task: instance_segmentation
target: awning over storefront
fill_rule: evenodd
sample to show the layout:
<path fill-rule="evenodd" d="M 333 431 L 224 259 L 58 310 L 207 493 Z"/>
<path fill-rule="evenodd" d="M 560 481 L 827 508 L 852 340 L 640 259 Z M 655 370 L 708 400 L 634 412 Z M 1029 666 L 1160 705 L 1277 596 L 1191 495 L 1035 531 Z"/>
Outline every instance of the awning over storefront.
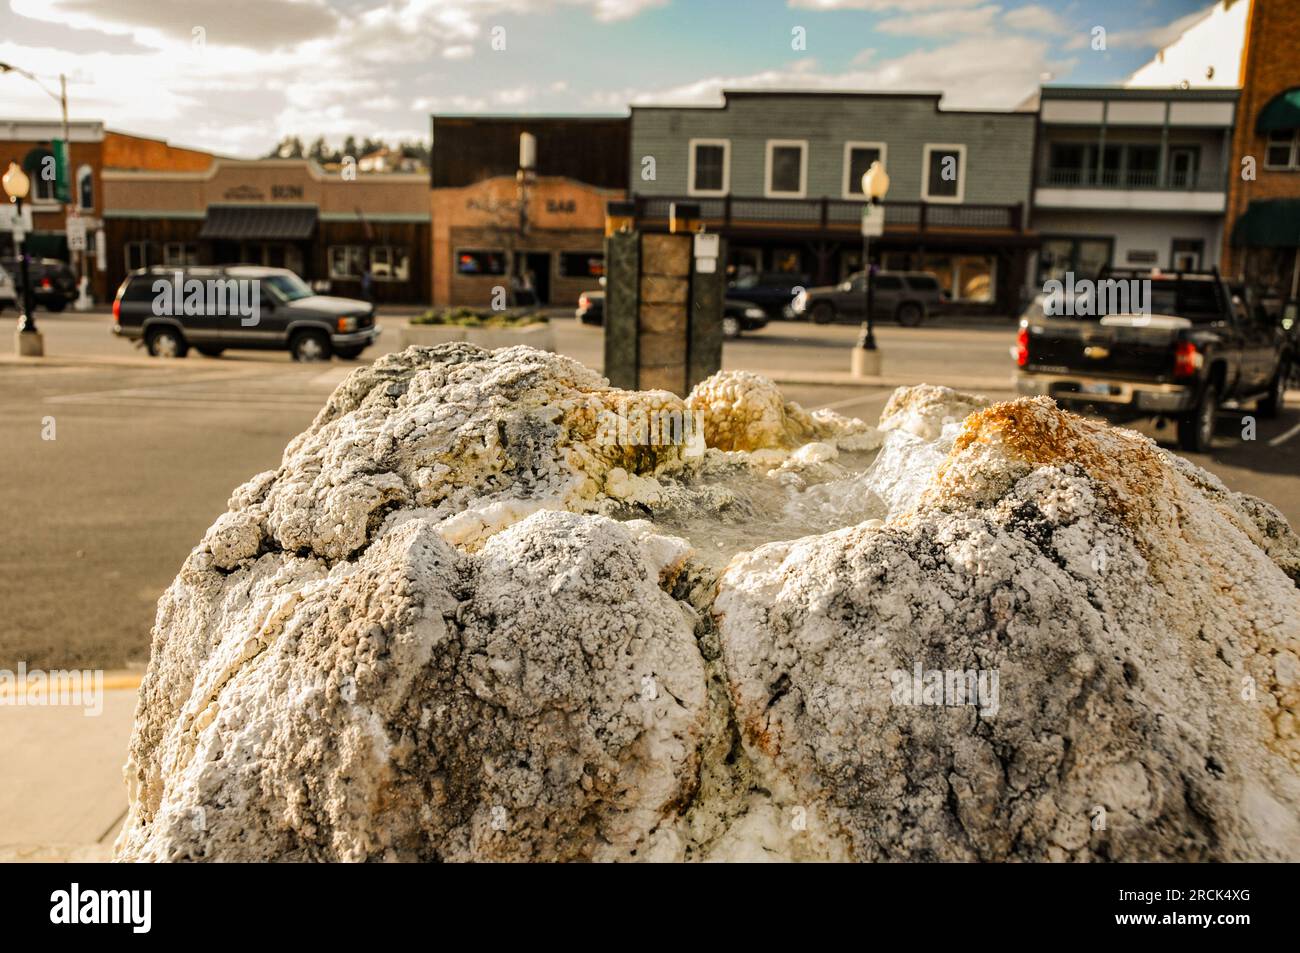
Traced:
<path fill-rule="evenodd" d="M 207 209 L 203 225 L 198 237 L 207 240 L 301 240 L 310 238 L 317 224 L 319 209 L 315 206 L 255 206 L 211 205 Z"/>
<path fill-rule="evenodd" d="M 1258 114 L 1256 126 L 1258 133 L 1265 134 L 1274 131 L 1300 129 L 1300 86 L 1276 95 Z"/>
<path fill-rule="evenodd" d="M 1237 220 L 1232 232 L 1232 244 L 1237 246 L 1260 247 L 1300 247 L 1300 199 L 1289 199 L 1252 200 L 1247 209 Z"/>

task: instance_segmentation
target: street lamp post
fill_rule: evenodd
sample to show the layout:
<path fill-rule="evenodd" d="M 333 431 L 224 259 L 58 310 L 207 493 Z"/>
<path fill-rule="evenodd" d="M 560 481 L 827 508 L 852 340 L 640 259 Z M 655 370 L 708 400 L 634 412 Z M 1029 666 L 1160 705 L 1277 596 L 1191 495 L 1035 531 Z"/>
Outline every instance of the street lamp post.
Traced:
<path fill-rule="evenodd" d="M 7 170 L 0 179 L 0 183 L 16 208 L 16 253 L 19 263 L 19 275 L 22 291 L 19 303 L 20 312 L 15 339 L 16 351 L 19 356 L 43 356 L 43 339 L 36 326 L 26 247 L 26 236 L 22 224 L 22 205 L 30 190 L 30 179 L 16 162 L 11 161 Z"/>
<path fill-rule="evenodd" d="M 873 162 L 862 178 L 862 190 L 866 200 L 862 225 L 862 261 L 864 276 L 864 298 L 865 312 L 860 335 L 852 355 L 852 373 L 856 376 L 879 376 L 881 368 L 881 357 L 874 335 L 874 287 L 873 274 L 869 258 L 871 236 L 883 234 L 884 201 L 890 182 L 884 167 L 878 160 Z"/>

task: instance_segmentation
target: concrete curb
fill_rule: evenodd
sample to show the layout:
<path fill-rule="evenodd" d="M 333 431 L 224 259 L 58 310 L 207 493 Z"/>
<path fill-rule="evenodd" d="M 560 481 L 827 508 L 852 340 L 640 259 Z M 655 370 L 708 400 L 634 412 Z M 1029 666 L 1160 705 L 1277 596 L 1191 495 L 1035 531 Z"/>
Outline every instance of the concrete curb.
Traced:
<path fill-rule="evenodd" d="M 775 370 L 754 370 L 750 372 L 767 377 L 777 384 L 804 386 L 846 386 L 870 388 L 891 388 L 935 382 L 916 377 L 888 375 L 873 377 L 857 377 L 847 372 L 830 372 L 793 374 Z M 971 377 L 967 378 L 944 376 L 943 385 L 957 390 L 976 391 L 986 390 L 997 391 L 1015 391 L 1014 377 L 1009 376 L 1005 378 Z"/>

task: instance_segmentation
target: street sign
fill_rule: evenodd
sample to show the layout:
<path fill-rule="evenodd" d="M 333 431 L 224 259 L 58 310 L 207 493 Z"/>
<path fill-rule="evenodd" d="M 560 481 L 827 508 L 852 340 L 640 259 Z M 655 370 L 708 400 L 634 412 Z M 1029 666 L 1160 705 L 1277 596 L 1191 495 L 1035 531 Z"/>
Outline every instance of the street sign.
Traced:
<path fill-rule="evenodd" d="M 865 205 L 861 221 L 861 234 L 865 237 L 879 237 L 883 235 L 884 227 L 884 205 Z"/>
<path fill-rule="evenodd" d="M 70 215 L 66 221 L 66 237 L 68 249 L 72 251 L 84 251 L 87 247 L 86 222 L 78 216 Z"/>
<path fill-rule="evenodd" d="M 29 205 L 23 207 L 21 221 L 18 216 L 16 203 L 0 204 L 0 232 L 13 231 L 16 227 L 26 231 L 31 231 L 33 227 L 32 222 L 32 211 Z"/>

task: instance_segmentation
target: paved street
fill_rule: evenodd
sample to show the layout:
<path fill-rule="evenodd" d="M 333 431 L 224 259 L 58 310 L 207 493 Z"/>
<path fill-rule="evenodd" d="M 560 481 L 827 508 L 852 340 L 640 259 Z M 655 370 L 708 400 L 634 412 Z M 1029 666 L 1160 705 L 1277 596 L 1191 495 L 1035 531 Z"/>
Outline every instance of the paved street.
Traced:
<path fill-rule="evenodd" d="M 159 362 L 109 335 L 107 314 L 42 315 L 48 358 L 44 364 L 0 363 L 0 444 L 6 448 L 0 480 L 0 606 L 0 668 L 25 659 L 30 667 L 139 667 L 147 659 L 149 630 L 156 601 L 185 556 L 226 503 L 231 490 L 254 473 L 276 466 L 286 441 L 304 428 L 352 364 L 296 365 L 281 353 L 234 352 L 216 361 L 193 354 L 183 361 Z M 855 327 L 777 324 L 725 347 L 725 367 L 780 372 L 793 382 L 782 389 L 809 409 L 825 405 L 874 421 L 893 387 L 844 383 Z M 965 328 L 950 325 L 909 329 L 887 326 L 880 330 L 885 376 L 944 384 L 959 378 L 983 379 L 989 396 L 1008 396 L 1010 325 Z M 1300 522 L 1300 405 L 1293 403 L 1280 421 L 1260 421 L 1256 441 L 1241 441 L 1238 415 L 1224 414 L 1214 454 L 1196 458 L 1233 488 L 1257 494 L 1281 507 L 1294 525 Z M 559 350 L 591 366 L 600 366 L 603 330 L 563 319 L 556 322 Z M 384 350 L 398 347 L 401 320 L 388 320 Z M 56 440 L 42 440 L 43 420 L 52 416 Z"/>

